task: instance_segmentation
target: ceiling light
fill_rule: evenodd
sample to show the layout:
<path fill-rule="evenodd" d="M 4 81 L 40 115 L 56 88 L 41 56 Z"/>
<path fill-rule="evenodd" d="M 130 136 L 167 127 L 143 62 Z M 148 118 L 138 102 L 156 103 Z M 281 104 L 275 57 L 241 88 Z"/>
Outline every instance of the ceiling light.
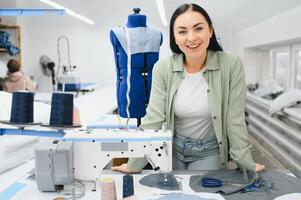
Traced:
<path fill-rule="evenodd" d="M 91 25 L 94 25 L 95 24 L 94 21 L 93 21 L 86 17 L 82 15 L 81 15 L 78 13 L 63 6 L 53 1 L 49 0 L 39 0 L 42 2 L 53 7 L 58 9 L 62 9 L 65 10 L 66 14 L 68 14 L 78 19 Z"/>
<path fill-rule="evenodd" d="M 167 26 L 167 21 L 165 11 L 163 0 L 156 0 L 156 2 L 159 12 L 162 24 L 165 26 Z"/>

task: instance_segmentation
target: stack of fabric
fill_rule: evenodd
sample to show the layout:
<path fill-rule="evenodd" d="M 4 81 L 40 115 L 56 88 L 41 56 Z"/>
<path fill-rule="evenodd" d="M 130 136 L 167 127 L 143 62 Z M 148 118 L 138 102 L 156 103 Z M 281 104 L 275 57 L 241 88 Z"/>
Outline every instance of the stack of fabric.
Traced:
<path fill-rule="evenodd" d="M 33 153 L 34 147 L 37 142 L 38 142 L 38 137 L 26 136 L 25 136 L 3 135 L 5 136 L 0 136 L 0 174 L 23 163 L 28 161 L 32 159 L 34 154 Z"/>
<path fill-rule="evenodd" d="M 11 135 L 2 135 L 0 138 L 0 174 L 25 162 L 33 158 L 34 152 L 34 148 L 38 141 L 39 141 L 38 137 L 29 136 Z M 10 118 L 12 95 L 13 94 L 9 93 L 0 91 L 0 120 L 9 120 Z M 44 122 L 44 123 L 49 121 L 50 111 L 50 105 L 44 103 L 38 102 L 34 102 L 34 117 L 35 121 Z M 0 128 L 6 125 L 0 124 Z"/>

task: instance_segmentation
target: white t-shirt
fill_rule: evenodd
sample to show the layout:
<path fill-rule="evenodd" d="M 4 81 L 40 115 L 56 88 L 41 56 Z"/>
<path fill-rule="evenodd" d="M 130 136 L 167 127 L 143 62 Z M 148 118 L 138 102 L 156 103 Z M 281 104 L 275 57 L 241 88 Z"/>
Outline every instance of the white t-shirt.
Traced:
<path fill-rule="evenodd" d="M 209 107 L 208 99 L 207 95 L 208 85 L 203 76 L 204 67 L 201 71 L 194 73 L 189 73 L 184 69 L 184 73 L 185 77 L 182 81 L 175 95 L 173 102 L 175 117 L 175 133 L 187 137 L 194 139 L 201 139 L 205 137 L 207 138 L 208 134 L 212 135 L 213 124 Z"/>

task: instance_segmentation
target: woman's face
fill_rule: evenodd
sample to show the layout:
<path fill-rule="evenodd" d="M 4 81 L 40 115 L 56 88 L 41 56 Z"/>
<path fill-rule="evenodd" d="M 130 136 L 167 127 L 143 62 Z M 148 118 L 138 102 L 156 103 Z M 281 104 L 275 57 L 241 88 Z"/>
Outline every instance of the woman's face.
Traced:
<path fill-rule="evenodd" d="M 213 33 L 212 29 L 207 22 L 203 15 L 195 11 L 189 10 L 184 13 L 178 16 L 175 21 L 173 29 L 174 31 L 175 41 L 179 48 L 184 53 L 186 57 L 199 57 L 203 55 L 206 51 Z"/>

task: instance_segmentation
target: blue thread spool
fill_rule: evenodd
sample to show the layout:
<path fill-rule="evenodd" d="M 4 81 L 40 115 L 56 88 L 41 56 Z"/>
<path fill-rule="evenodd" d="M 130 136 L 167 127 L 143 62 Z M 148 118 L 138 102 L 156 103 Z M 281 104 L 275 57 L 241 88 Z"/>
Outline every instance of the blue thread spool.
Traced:
<path fill-rule="evenodd" d="M 13 94 L 11 110 L 10 122 L 15 123 L 25 124 L 28 123 L 33 123 L 33 118 L 34 98 L 34 94 L 30 92 L 13 92 Z"/>
<path fill-rule="evenodd" d="M 51 108 L 50 125 L 52 126 L 56 126 L 73 125 L 73 96 L 72 94 L 62 93 L 53 93 L 52 95 Z"/>
<path fill-rule="evenodd" d="M 124 198 L 134 195 L 134 191 L 133 176 L 131 174 L 127 174 L 123 176 L 123 198 Z"/>

